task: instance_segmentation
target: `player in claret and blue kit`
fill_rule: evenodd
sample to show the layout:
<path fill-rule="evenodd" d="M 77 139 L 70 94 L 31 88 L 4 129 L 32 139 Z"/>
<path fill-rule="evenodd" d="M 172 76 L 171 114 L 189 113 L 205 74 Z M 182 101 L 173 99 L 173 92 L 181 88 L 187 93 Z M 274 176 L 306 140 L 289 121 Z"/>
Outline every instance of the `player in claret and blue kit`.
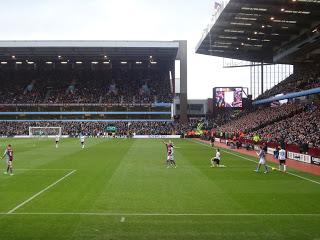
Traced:
<path fill-rule="evenodd" d="M 265 172 L 265 174 L 269 172 L 268 169 L 267 165 L 266 164 L 266 153 L 263 146 L 262 147 L 261 145 L 260 150 L 257 154 L 259 158 L 259 162 L 257 167 L 255 171 L 254 169 L 255 172 L 259 172 L 261 166 L 263 165 L 265 169 L 264 174 Z"/>
<path fill-rule="evenodd" d="M 11 177 L 13 174 L 13 150 L 11 145 L 9 144 L 6 149 L 1 159 L 5 158 L 6 159 L 7 169 L 4 173 L 4 174 L 8 174 L 10 172 Z"/>
<path fill-rule="evenodd" d="M 167 168 L 171 167 L 170 166 L 175 168 L 177 167 L 176 163 L 174 159 L 174 148 L 177 148 L 175 147 L 174 147 L 173 142 L 169 141 L 168 143 L 164 142 L 162 142 L 166 145 L 167 155 L 167 159 L 166 164 L 167 162 Z"/>

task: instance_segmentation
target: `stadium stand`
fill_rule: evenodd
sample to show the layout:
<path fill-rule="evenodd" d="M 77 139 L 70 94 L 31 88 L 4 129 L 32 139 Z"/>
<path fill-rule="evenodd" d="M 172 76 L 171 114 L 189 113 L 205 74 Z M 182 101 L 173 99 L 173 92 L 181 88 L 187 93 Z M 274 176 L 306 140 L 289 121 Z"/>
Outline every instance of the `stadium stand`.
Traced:
<path fill-rule="evenodd" d="M 319 1 L 278 1 L 228 0 L 216 5 L 212 20 L 203 34 L 196 48 L 197 53 L 212 56 L 227 58 L 241 61 L 234 67 L 247 66 L 251 68 L 250 84 L 252 100 L 252 107 L 245 109 L 235 118 L 223 118 L 215 111 L 215 119 L 222 119 L 226 121 L 217 121 L 219 127 L 213 129 L 212 133 L 219 139 L 227 140 L 234 139 L 238 141 L 240 139 L 257 145 L 270 143 L 269 147 L 273 149 L 281 145 L 295 145 L 290 147 L 290 152 L 299 153 L 299 147 L 304 149 L 318 147 L 320 134 L 319 121 L 319 95 L 320 79 L 319 50 L 320 28 L 318 18 L 320 9 Z M 276 81 L 277 75 L 281 75 L 281 67 L 276 68 L 277 64 L 289 64 L 295 69 L 291 75 L 284 80 Z M 281 105 L 280 100 L 288 101 L 288 104 Z M 319 158 L 319 151 L 311 156 Z"/>
<path fill-rule="evenodd" d="M 301 92 L 299 91 L 320 87 L 320 64 L 315 64 L 311 65 L 307 64 L 301 64 L 303 65 L 298 65 L 295 69 L 295 73 L 290 76 L 286 79 L 264 93 L 259 96 L 258 99 L 263 99 L 274 96 L 280 94 L 285 94 L 295 92 Z"/>
<path fill-rule="evenodd" d="M 0 103 L 5 104 L 9 104 L 44 103 L 48 104 L 55 103 L 80 103 L 111 103 L 117 104 L 121 103 L 125 104 L 130 103 L 148 103 L 165 102 L 169 103 L 173 101 L 172 95 L 170 89 L 169 81 L 166 77 L 163 72 L 154 70 L 146 71 L 144 69 L 133 71 L 125 70 L 113 71 L 113 74 L 107 71 L 93 71 L 89 70 L 75 71 L 64 71 L 60 70 L 46 71 L 0 71 L 0 81 L 4 83 L 0 89 Z"/>
<path fill-rule="evenodd" d="M 34 122 L 30 121 L 22 122 L 2 121 L 4 122 L 0 122 L 0 136 L 28 135 L 30 126 L 35 127 L 62 127 L 62 135 L 68 135 L 72 137 L 76 137 L 82 134 L 87 136 L 94 137 L 105 136 L 105 130 L 107 126 L 112 126 L 116 128 L 117 134 L 119 136 L 125 136 L 133 134 L 138 135 L 172 135 L 174 130 L 174 124 L 171 122 L 161 122 L 157 121 L 141 122 L 88 122 L 84 121 L 82 122 L 76 121 L 66 122 L 56 121 L 48 122 L 44 121 L 40 122 Z"/>
<path fill-rule="evenodd" d="M 255 135 L 259 135 L 262 141 L 271 142 L 279 142 L 283 140 L 288 144 L 304 145 L 308 145 L 309 148 L 317 147 L 318 149 L 320 146 L 320 137 L 319 133 L 320 129 L 320 110 L 318 106 L 314 106 L 310 107 L 306 106 L 303 111 L 291 117 L 286 118 L 280 121 L 276 121 L 269 125 L 252 132 L 248 136 L 249 138 Z"/>
<path fill-rule="evenodd" d="M 237 139 L 242 138 L 249 140 L 254 140 L 254 138 L 258 136 L 258 140 L 264 142 L 271 142 L 277 144 L 283 142 L 287 144 L 292 144 L 300 146 L 306 145 L 310 148 L 320 148 L 320 139 L 319 135 L 320 129 L 320 107 L 315 104 L 289 103 L 276 107 L 265 107 L 249 113 L 244 112 L 235 120 L 233 120 L 217 128 L 216 136 L 218 137 L 222 136 L 228 139 L 233 139 L 235 136 Z"/>
<path fill-rule="evenodd" d="M 217 130 L 227 133 L 231 134 L 238 133 L 242 132 L 247 133 L 253 130 L 255 130 L 267 125 L 271 124 L 275 122 L 293 115 L 302 111 L 303 106 L 299 104 L 286 104 L 277 108 L 267 107 L 263 107 L 255 111 L 249 113 L 244 111 L 237 119 L 231 121 L 223 125 Z"/>

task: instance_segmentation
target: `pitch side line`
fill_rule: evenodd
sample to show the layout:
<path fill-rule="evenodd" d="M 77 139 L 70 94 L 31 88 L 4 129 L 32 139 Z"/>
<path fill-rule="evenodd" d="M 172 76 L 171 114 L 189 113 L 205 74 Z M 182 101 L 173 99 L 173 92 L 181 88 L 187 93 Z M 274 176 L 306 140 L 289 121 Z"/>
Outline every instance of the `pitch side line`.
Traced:
<path fill-rule="evenodd" d="M 43 193 L 49 189 L 53 187 L 63 180 L 76 172 L 76 170 L 74 170 L 65 175 L 61 178 L 45 188 L 39 192 L 32 196 L 26 200 L 9 211 L 8 210 L 7 214 L 12 214 L 21 207 L 28 203 Z"/>
<path fill-rule="evenodd" d="M 229 213 L 231 214 L 225 213 L 226 214 L 220 213 L 166 213 L 97 213 L 91 212 L 93 213 L 87 212 L 80 213 L 72 212 L 64 212 L 66 213 L 60 212 L 62 213 L 0 213 L 0 215 L 15 215 L 19 216 L 24 215 L 48 215 L 46 216 L 55 215 L 60 215 L 64 216 L 73 215 L 78 216 L 76 215 L 87 216 L 122 216 L 121 220 L 125 219 L 124 215 L 125 216 L 311 216 L 320 217 L 320 213 L 233 213 Z"/>
<path fill-rule="evenodd" d="M 304 177 L 290 172 L 286 172 L 286 174 L 291 175 L 304 180 L 320 185 L 320 182 Z M 229 154 L 233 155 L 246 160 L 249 161 L 256 163 L 258 163 L 258 162 L 249 158 L 242 156 L 230 151 L 224 150 L 220 150 L 222 151 Z M 191 140 L 192 142 L 197 143 L 204 146 L 211 148 L 210 146 L 204 143 L 195 141 L 193 140 Z M 270 167 L 272 166 L 268 165 L 266 166 Z M 215 147 L 214 147 L 215 149 L 217 148 Z"/>

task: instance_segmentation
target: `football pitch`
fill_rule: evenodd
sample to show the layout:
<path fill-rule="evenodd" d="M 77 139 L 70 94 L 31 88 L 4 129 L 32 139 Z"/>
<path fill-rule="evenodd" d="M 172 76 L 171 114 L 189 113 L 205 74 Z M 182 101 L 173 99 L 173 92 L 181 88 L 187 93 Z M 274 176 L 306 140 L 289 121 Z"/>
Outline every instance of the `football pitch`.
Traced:
<path fill-rule="evenodd" d="M 320 239 L 320 177 L 314 176 L 289 169 L 293 175 L 273 171 L 267 174 L 253 172 L 256 166 L 255 158 L 223 150 L 222 155 L 222 162 L 227 168 L 210 168 L 209 160 L 214 154 L 212 147 L 190 140 L 174 140 L 175 145 L 180 148 L 174 149 L 178 168 L 165 168 L 166 149 L 161 140 L 109 139 L 86 139 L 86 149 L 81 149 L 79 139 L 63 139 L 57 150 L 53 139 L 0 139 L 2 153 L 6 144 L 12 143 L 14 151 L 15 176 L 3 175 L 5 163 L 1 161 L 0 188 L 0 240 L 37 239 L 79 239 L 83 240 L 92 239 L 120 240 L 125 239 L 246 239 L 291 239 Z"/>

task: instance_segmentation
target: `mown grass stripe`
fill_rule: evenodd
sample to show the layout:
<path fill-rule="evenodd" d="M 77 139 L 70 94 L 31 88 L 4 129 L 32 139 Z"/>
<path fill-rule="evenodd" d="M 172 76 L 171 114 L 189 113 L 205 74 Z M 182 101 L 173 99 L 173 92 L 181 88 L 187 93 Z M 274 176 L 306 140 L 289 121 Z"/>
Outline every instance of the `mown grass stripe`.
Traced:
<path fill-rule="evenodd" d="M 284 173 L 286 173 L 287 174 L 310 182 L 320 185 L 320 182 L 313 180 L 309 178 L 304 177 L 297 174 L 292 173 L 288 171 Z M 236 156 L 245 160 L 250 161 L 256 163 L 258 163 L 259 162 L 252 159 L 245 157 L 230 151 L 225 150 L 221 150 L 221 151 L 231 155 Z M 212 148 L 211 146 L 204 143 L 192 140 L 192 142 L 202 145 L 207 147 Z M 268 165 L 266 166 L 270 167 L 272 166 Z M 217 149 L 216 147 L 213 148 Z"/>
<path fill-rule="evenodd" d="M 34 199 L 43 193 L 56 185 L 63 180 L 76 172 L 76 170 L 74 170 L 65 175 L 61 178 L 56 181 L 39 192 L 35 194 L 26 200 L 9 211 L 8 212 L 7 214 L 11 214 L 13 213 L 20 208 Z"/>

